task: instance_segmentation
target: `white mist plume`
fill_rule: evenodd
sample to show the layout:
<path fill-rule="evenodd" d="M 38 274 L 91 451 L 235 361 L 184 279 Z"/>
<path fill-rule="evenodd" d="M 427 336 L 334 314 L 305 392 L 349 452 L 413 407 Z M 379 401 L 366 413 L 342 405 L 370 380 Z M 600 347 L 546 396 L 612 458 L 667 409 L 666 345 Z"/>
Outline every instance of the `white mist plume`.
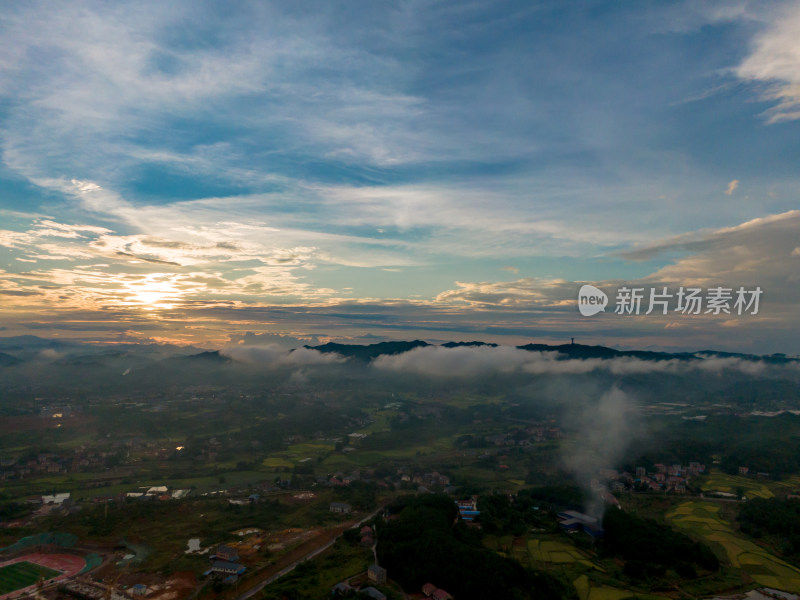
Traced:
<path fill-rule="evenodd" d="M 591 487 L 591 481 L 600 468 L 613 468 L 618 460 L 622 458 L 634 434 L 640 425 L 635 408 L 635 403 L 625 392 L 614 386 L 605 393 L 595 403 L 590 399 L 571 399 L 577 403 L 576 410 L 569 418 L 574 420 L 567 424 L 576 431 L 574 443 L 564 447 L 563 459 L 565 467 L 575 475 L 577 481 L 590 495 L 590 504 L 586 509 L 587 513 L 598 518 L 602 517 L 604 506 L 603 501 Z"/>
<path fill-rule="evenodd" d="M 372 367 L 385 370 L 435 376 L 463 377 L 499 373 L 562 374 L 579 374 L 604 371 L 617 375 L 656 373 L 684 374 L 693 371 L 720 373 L 728 369 L 751 375 L 764 374 L 767 369 L 789 369 L 800 373 L 800 365 L 794 363 L 784 367 L 759 361 L 745 360 L 733 357 L 698 357 L 693 360 L 644 360 L 632 357 L 577 359 L 565 359 L 565 355 L 555 352 L 533 352 L 507 346 L 445 347 L 437 346 L 418 347 L 400 354 L 380 356 L 371 362 Z"/>
<path fill-rule="evenodd" d="M 296 367 L 342 363 L 346 359 L 337 353 L 322 353 L 316 350 L 305 348 L 300 348 L 290 351 L 276 345 L 256 346 L 238 346 L 225 348 L 219 352 L 237 362 L 263 365 L 269 368 Z"/>

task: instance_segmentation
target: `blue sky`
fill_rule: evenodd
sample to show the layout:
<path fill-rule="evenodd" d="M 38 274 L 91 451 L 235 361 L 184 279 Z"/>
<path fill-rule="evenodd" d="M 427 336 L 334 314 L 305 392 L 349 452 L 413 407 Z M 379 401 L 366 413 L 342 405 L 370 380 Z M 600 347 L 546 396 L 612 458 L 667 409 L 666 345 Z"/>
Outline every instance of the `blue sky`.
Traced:
<path fill-rule="evenodd" d="M 504 342 L 580 340 L 622 346 L 800 352 L 796 336 L 800 246 L 798 200 L 800 146 L 800 4 L 783 2 L 555 2 L 139 3 L 26 3 L 7 6 L 0 23 L 0 286 L 2 335 L 35 334 L 110 341 L 136 339 L 218 346 L 249 331 L 298 339 L 480 339 Z M 579 283 L 760 286 L 766 290 L 761 314 L 746 318 L 581 318 L 574 305 Z"/>

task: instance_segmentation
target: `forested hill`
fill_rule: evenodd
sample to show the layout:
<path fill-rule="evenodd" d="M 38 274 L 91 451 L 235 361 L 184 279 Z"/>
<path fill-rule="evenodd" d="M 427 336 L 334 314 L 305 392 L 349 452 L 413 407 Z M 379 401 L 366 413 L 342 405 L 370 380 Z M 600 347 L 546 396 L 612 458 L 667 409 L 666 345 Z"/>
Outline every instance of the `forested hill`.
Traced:
<path fill-rule="evenodd" d="M 519 349 L 534 352 L 548 352 L 557 353 L 559 359 L 608 359 L 628 357 L 644 360 L 658 361 L 671 360 L 689 361 L 715 357 L 724 358 L 735 358 L 751 361 L 762 361 L 774 364 L 797 363 L 799 359 L 788 357 L 783 354 L 775 354 L 766 356 L 705 350 L 696 352 L 681 352 L 675 353 L 638 350 L 619 350 L 599 345 L 568 344 L 556 345 L 532 343 L 515 347 Z M 380 356 L 400 354 L 421 347 L 435 346 L 424 341 L 404 341 L 382 342 L 368 345 L 332 343 L 315 346 L 304 347 L 324 353 L 336 353 L 346 357 L 368 362 Z M 445 348 L 470 347 L 497 347 L 497 345 L 478 341 L 469 342 L 448 342 L 439 345 Z"/>

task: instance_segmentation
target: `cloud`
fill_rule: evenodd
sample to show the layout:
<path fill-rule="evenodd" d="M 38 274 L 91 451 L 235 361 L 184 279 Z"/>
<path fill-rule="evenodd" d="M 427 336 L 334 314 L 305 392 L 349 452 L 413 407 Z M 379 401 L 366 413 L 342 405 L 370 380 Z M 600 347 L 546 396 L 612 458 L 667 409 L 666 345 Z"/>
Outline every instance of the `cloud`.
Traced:
<path fill-rule="evenodd" d="M 665 240 L 621 253 L 625 257 L 632 260 L 647 260 L 663 255 L 686 254 L 644 278 L 645 282 L 661 282 L 680 285 L 695 284 L 699 285 L 724 284 L 731 286 L 743 285 L 748 286 L 759 285 L 770 293 L 773 302 L 784 307 L 798 300 L 798 279 L 796 266 L 789 258 L 793 253 L 800 230 L 800 211 L 794 210 L 780 214 L 754 219 L 736 226 L 697 232 Z"/>
<path fill-rule="evenodd" d="M 800 119 L 800 4 L 788 3 L 783 10 L 774 14 L 766 29 L 756 36 L 750 53 L 735 69 L 736 75 L 741 79 L 763 85 L 761 96 L 766 101 L 771 101 L 775 104 L 764 113 L 768 123 L 772 124 L 787 121 Z"/>
<path fill-rule="evenodd" d="M 739 180 L 734 179 L 728 183 L 728 185 L 725 191 L 725 194 L 729 196 L 732 195 L 734 191 L 738 188 L 739 184 Z"/>
<path fill-rule="evenodd" d="M 18 3 L 0 17 L 0 99 L 5 107 L 1 145 L 4 204 L 31 212 L 5 210 L 0 240 L 4 247 L 4 289 L 12 311 L 37 311 L 36 319 L 57 321 L 77 312 L 123 307 L 126 320 L 145 310 L 175 336 L 201 315 L 215 341 L 278 322 L 285 333 L 329 331 L 348 339 L 374 331 L 397 337 L 407 331 L 560 336 L 590 332 L 625 342 L 636 328 L 574 322 L 572 284 L 554 278 L 642 278 L 681 255 L 684 276 L 695 256 L 710 268 L 726 260 L 707 246 L 717 231 L 696 231 L 675 244 L 675 232 L 744 220 L 752 208 L 736 193 L 720 209 L 717 172 L 736 173 L 756 195 L 766 177 L 754 171 L 766 145 L 777 149 L 774 129 L 749 143 L 731 144 L 734 135 L 749 135 L 732 114 L 713 136 L 720 148 L 695 143 L 701 125 L 744 88 L 743 80 L 789 92 L 790 74 L 765 68 L 759 54 L 771 35 L 792 44 L 777 13 L 738 2 L 719 7 L 681 3 L 665 8 L 634 4 L 577 15 L 564 31 L 561 11 L 551 6 L 497 8 L 491 3 L 412 5 L 410 9 L 377 4 L 333 12 L 322 7 L 309 19 L 280 4 L 248 4 L 233 12 L 178 0 L 170 3 L 88 3 L 80 6 Z M 770 159 L 768 212 L 794 205 L 791 154 Z M 764 27 L 756 38 L 736 83 L 727 80 L 731 51 L 739 52 L 761 17 Z M 709 88 L 721 92 L 693 103 L 690 120 L 673 106 L 672 96 L 696 98 Z M 654 267 L 623 262 L 615 252 L 635 246 L 643 261 L 649 247 Z M 592 91 L 592 101 L 568 92 L 577 80 Z M 723 144 L 748 165 L 724 164 Z M 505 264 L 518 281 L 492 281 Z M 626 56 L 621 72 L 619 58 L 632 43 L 644 51 Z M 756 252 L 759 264 L 773 251 L 777 247 Z M 725 247 L 738 258 L 750 248 Z M 780 266 L 758 264 L 769 274 Z"/>
<path fill-rule="evenodd" d="M 287 349 L 294 349 L 306 345 L 317 345 L 329 340 L 322 338 L 325 336 L 313 335 L 270 333 L 257 333 L 250 331 L 243 334 L 235 334 L 230 336 L 230 345 L 259 346 L 267 346 L 271 347 L 276 346 Z"/>
<path fill-rule="evenodd" d="M 515 281 L 505 282 L 455 282 L 458 288 L 445 291 L 436 296 L 434 301 L 438 303 L 465 303 L 472 306 L 523 307 L 541 307 L 546 306 L 553 307 L 564 301 L 566 293 L 571 293 L 574 285 L 562 279 L 523 278 Z"/>
<path fill-rule="evenodd" d="M 690 361 L 674 359 L 656 361 L 627 357 L 604 359 L 569 359 L 557 352 L 532 352 L 508 346 L 453 347 L 428 346 L 414 349 L 400 354 L 381 356 L 371 362 L 372 368 L 402 373 L 441 377 L 478 377 L 495 374 L 573 375 L 605 372 L 617 376 L 657 373 L 683 375 L 693 372 L 713 373 L 718 375 L 728 370 L 754 375 L 764 374 L 771 367 L 760 361 L 750 361 L 734 358 L 703 357 Z M 800 371 L 795 364 L 790 369 Z"/>
<path fill-rule="evenodd" d="M 284 348 L 277 345 L 266 345 L 262 346 L 244 345 L 228 347 L 221 350 L 221 354 L 229 357 L 238 362 L 263 365 L 273 369 L 286 367 L 290 368 L 343 363 L 346 359 L 340 355 L 333 353 L 322 353 L 316 350 L 301 348 L 288 351 Z"/>

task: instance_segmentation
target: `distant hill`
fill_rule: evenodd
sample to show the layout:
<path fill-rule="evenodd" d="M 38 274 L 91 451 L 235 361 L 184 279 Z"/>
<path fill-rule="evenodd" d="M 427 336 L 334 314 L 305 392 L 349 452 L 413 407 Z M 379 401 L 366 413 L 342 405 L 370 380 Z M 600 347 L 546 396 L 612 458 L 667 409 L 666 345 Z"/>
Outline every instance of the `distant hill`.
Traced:
<path fill-rule="evenodd" d="M 538 352 L 557 352 L 565 355 L 569 358 L 582 359 L 596 358 L 605 359 L 624 357 L 632 357 L 644 360 L 688 360 L 698 358 L 691 353 L 674 353 L 630 350 L 626 351 L 600 346 L 574 344 L 552 345 L 531 343 L 523 346 L 517 346 L 519 349 Z"/>
<path fill-rule="evenodd" d="M 76 344 L 59 340 L 45 338 L 41 338 L 37 336 L 29 335 L 22 335 L 18 336 L 14 336 L 0 337 L 0 348 L 5 349 L 40 348 L 46 348 L 63 347 Z"/>
<path fill-rule="evenodd" d="M 208 362 L 220 364 L 230 363 L 232 360 L 230 357 L 223 355 L 218 351 L 205 351 L 201 353 L 178 357 L 175 360 L 187 362 Z"/>
<path fill-rule="evenodd" d="M 744 360 L 760 360 L 776 364 L 800 361 L 781 354 L 766 356 L 712 351 L 692 352 L 680 352 L 676 353 L 638 350 L 619 350 L 599 345 L 566 344 L 554 345 L 532 343 L 516 347 L 520 349 L 533 352 L 549 352 L 558 353 L 560 359 L 607 359 L 627 357 L 653 361 L 676 360 L 686 361 L 712 357 L 737 358 Z M 378 343 L 367 345 L 330 343 L 317 346 L 304 346 L 325 353 L 337 353 L 346 357 L 368 362 L 382 355 L 395 355 L 420 347 L 433 346 L 425 341 L 416 340 L 408 342 L 403 341 Z M 465 347 L 497 347 L 497 344 L 477 341 L 469 342 L 447 342 L 439 345 L 446 348 Z"/>
<path fill-rule="evenodd" d="M 469 342 L 449 342 L 441 344 L 442 347 L 452 348 L 457 347 L 476 347 L 481 346 L 496 347 L 499 345 L 494 343 L 489 343 L 478 341 L 471 341 Z"/>
<path fill-rule="evenodd" d="M 184 369 L 192 365 L 217 365 L 222 367 L 236 361 L 216 350 L 209 351 L 196 347 L 185 347 L 166 344 L 118 344 L 112 347 L 102 344 L 85 343 L 69 340 L 57 340 L 28 336 L 0 337 L 0 367 L 11 367 L 49 359 L 41 354 L 44 349 L 56 350 L 58 356 L 52 364 L 54 368 L 104 367 L 113 372 L 147 368 L 158 363 L 169 369 Z M 643 350 L 620 350 L 599 345 L 529 343 L 516 348 L 532 352 L 554 353 L 558 360 L 579 359 L 610 359 L 627 357 L 651 361 L 679 360 L 686 361 L 714 358 L 733 358 L 749 361 L 761 361 L 776 365 L 800 362 L 798 358 L 779 353 L 766 356 L 710 350 L 691 352 L 666 352 Z M 363 345 L 334 343 L 304 347 L 324 353 L 334 353 L 366 364 L 380 356 L 397 355 L 414 349 L 436 345 L 420 340 L 383 342 Z M 475 341 L 444 342 L 438 346 L 445 348 L 480 347 L 496 348 L 499 344 Z"/>
<path fill-rule="evenodd" d="M 11 355 L 0 352 L 0 367 L 11 366 L 15 365 L 20 362 L 18 359 Z"/>
<path fill-rule="evenodd" d="M 382 355 L 391 355 L 403 353 L 418 347 L 426 347 L 432 345 L 420 340 L 407 342 L 403 341 L 393 342 L 384 342 L 368 345 L 355 345 L 332 343 L 316 346 L 305 346 L 306 348 L 316 350 L 323 353 L 337 353 L 346 357 L 364 361 L 369 361 Z"/>

